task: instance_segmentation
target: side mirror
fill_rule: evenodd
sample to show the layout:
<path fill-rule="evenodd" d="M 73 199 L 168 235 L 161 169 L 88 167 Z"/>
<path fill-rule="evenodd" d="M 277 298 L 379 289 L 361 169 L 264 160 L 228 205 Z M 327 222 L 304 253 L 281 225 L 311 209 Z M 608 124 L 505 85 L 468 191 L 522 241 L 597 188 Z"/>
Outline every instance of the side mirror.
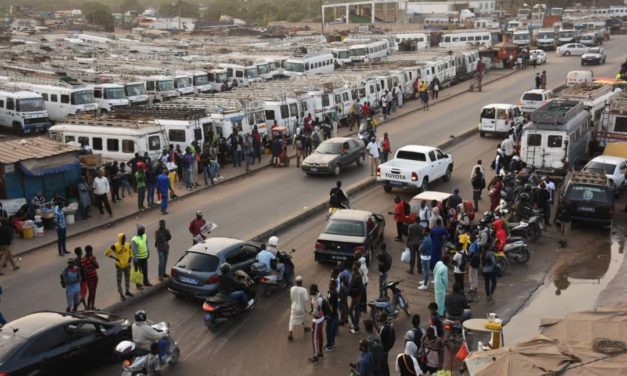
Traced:
<path fill-rule="evenodd" d="M 102 327 L 99 327 L 99 331 L 102 335 L 106 335 L 107 333 L 107 332 L 106 328 Z"/>

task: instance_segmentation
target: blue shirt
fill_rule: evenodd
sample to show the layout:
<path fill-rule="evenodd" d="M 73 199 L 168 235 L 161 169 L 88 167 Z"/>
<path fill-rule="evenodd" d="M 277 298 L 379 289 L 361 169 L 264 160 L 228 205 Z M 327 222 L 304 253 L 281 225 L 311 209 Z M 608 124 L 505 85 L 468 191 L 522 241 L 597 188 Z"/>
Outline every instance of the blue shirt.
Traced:
<path fill-rule="evenodd" d="M 432 252 L 432 241 L 430 236 L 425 236 L 427 237 L 424 237 L 419 248 L 421 255 L 426 256 L 431 256 Z"/>
<path fill-rule="evenodd" d="M 168 191 L 170 187 L 170 181 L 167 175 L 162 174 L 158 176 L 157 181 L 157 186 L 160 192 L 167 195 Z"/>
<path fill-rule="evenodd" d="M 271 261 L 275 259 L 275 257 L 273 253 L 267 250 L 261 250 L 257 255 L 257 261 L 265 265 L 268 270 L 271 270 Z"/>
<path fill-rule="evenodd" d="M 358 360 L 356 366 L 357 371 L 360 376 L 373 376 L 373 357 L 371 352 L 367 351 L 365 352 L 361 352 Z"/>
<path fill-rule="evenodd" d="M 55 217 L 56 227 L 60 229 L 62 229 L 66 228 L 66 224 L 65 215 L 63 211 L 59 205 L 55 205 Z"/>

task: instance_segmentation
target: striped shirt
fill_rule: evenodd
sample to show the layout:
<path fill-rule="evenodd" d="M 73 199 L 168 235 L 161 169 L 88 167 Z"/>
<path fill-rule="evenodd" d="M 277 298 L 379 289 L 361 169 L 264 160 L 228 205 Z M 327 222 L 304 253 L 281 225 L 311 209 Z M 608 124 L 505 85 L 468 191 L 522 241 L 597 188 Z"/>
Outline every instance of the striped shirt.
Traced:
<path fill-rule="evenodd" d="M 95 257 L 85 257 L 81 258 L 81 265 L 85 276 L 85 280 L 89 281 L 90 280 L 94 280 L 98 279 L 97 270 L 99 266 L 97 262 Z"/>

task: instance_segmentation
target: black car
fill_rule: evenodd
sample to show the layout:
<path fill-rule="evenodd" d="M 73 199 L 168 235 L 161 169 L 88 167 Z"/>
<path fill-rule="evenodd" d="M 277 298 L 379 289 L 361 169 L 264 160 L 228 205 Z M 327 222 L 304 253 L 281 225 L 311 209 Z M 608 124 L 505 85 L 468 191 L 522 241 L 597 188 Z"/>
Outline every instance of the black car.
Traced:
<path fill-rule="evenodd" d="M 565 206 L 572 221 L 590 222 L 607 226 L 611 224 L 614 211 L 614 195 L 605 175 L 600 173 L 588 171 L 580 171 L 566 177 L 562 193 L 561 204 Z"/>
<path fill-rule="evenodd" d="M 30 314 L 6 324 L 0 330 L 0 375 L 20 376 L 43 375 L 64 375 L 81 374 L 80 370 L 109 361 L 114 360 L 114 348 L 120 341 L 132 339 L 131 325 L 127 320 L 106 312 L 65 313 L 47 311 L 43 311 Z"/>
<path fill-rule="evenodd" d="M 233 270 L 243 270 L 250 274 L 250 266 L 256 261 L 256 257 L 260 250 L 260 244 L 231 238 L 219 237 L 212 237 L 188 249 L 172 268 L 170 277 L 168 281 L 168 290 L 177 296 L 183 296 L 193 298 L 202 298 L 216 294 L 218 290 L 218 282 L 220 273 L 219 266 L 224 263 L 229 263 Z"/>

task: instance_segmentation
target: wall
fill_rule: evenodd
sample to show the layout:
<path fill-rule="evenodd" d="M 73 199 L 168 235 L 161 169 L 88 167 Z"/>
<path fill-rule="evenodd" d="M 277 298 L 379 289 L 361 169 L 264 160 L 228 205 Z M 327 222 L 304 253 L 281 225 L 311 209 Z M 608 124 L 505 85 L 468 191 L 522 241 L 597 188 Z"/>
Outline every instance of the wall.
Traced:
<path fill-rule="evenodd" d="M 0 192 L 0 198 L 4 199 L 25 198 L 29 202 L 34 195 L 39 191 L 43 192 L 46 198 L 51 199 L 56 192 L 64 196 L 66 195 L 66 187 L 71 184 L 77 185 L 80 181 L 80 167 L 61 173 L 37 177 L 25 176 L 17 164 L 3 166 L 5 171 L 3 178 L 5 185 L 5 192 Z"/>

